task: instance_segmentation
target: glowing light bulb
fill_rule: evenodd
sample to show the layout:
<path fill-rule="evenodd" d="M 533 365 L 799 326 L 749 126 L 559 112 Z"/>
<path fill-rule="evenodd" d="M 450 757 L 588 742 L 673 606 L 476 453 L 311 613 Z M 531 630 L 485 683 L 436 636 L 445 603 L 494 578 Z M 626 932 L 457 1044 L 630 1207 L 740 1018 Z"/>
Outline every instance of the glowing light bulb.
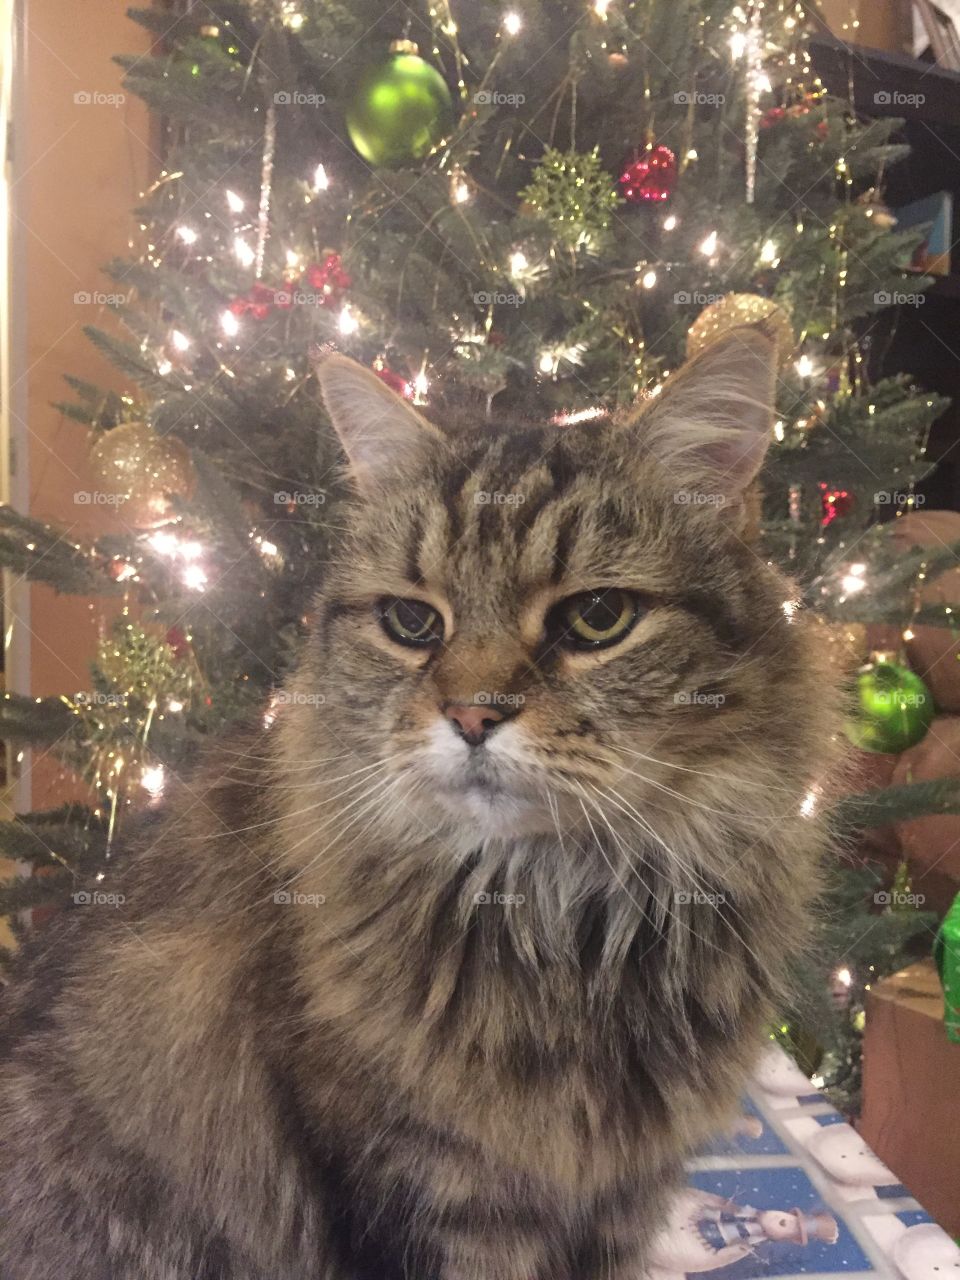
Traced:
<path fill-rule="evenodd" d="M 299 267 L 301 262 L 300 256 L 295 250 L 287 249 L 285 255 L 286 264 L 288 268 L 293 269 Z"/>
<path fill-rule="evenodd" d="M 503 24 L 504 29 L 510 36 L 516 36 L 522 28 L 522 21 L 519 15 L 515 11 L 511 11 L 504 15 Z"/>
<path fill-rule="evenodd" d="M 525 254 L 521 250 L 517 250 L 510 254 L 510 273 L 516 276 L 523 274 L 529 267 L 529 263 Z"/>
<path fill-rule="evenodd" d="M 814 363 L 811 357 L 806 354 L 802 354 L 795 363 L 796 373 L 802 378 L 809 378 L 813 376 L 814 370 Z"/>
<path fill-rule="evenodd" d="M 162 376 L 168 375 L 172 370 L 173 366 L 169 359 L 161 358 L 158 362 L 157 367 L 158 373 Z"/>
<path fill-rule="evenodd" d="M 315 192 L 325 191 L 330 188 L 330 180 L 324 166 L 321 162 L 316 168 L 313 180 L 313 188 Z"/>
<path fill-rule="evenodd" d="M 607 18 L 610 4 L 610 0 L 594 0 L 594 10 L 598 17 L 604 20 Z"/>
<path fill-rule="evenodd" d="M 159 799 L 163 794 L 165 786 L 165 771 L 162 765 L 144 766 L 140 778 L 140 785 L 155 799 Z"/>
<path fill-rule="evenodd" d="M 237 236 L 234 240 L 234 254 L 242 266 L 247 267 L 252 266 L 256 259 L 256 255 L 253 249 L 241 237 Z"/>
<path fill-rule="evenodd" d="M 418 404 L 424 404 L 429 388 L 429 380 L 424 370 L 422 369 L 416 375 L 412 383 L 414 394 L 414 402 Z"/>
<path fill-rule="evenodd" d="M 231 190 L 227 190 L 225 194 L 226 201 L 231 212 L 238 213 L 242 212 L 244 208 L 244 200 L 238 194 Z"/>
<path fill-rule="evenodd" d="M 350 309 L 348 304 L 345 304 L 340 313 L 338 321 L 339 332 L 344 336 L 349 336 L 357 332 L 360 323 Z"/>
<path fill-rule="evenodd" d="M 181 352 L 187 351 L 191 345 L 190 339 L 179 330 L 173 330 L 170 335 L 170 340 L 175 349 Z"/>
<path fill-rule="evenodd" d="M 716 252 L 718 241 L 718 236 L 716 231 L 711 231 L 699 246 L 699 251 L 708 257 L 712 256 Z"/>
<path fill-rule="evenodd" d="M 663 221 L 663 229 L 668 232 L 674 230 L 678 224 L 678 220 L 676 216 L 671 214 Z"/>
<path fill-rule="evenodd" d="M 198 238 L 198 233 L 191 227 L 185 225 L 177 228 L 177 236 L 182 242 L 188 245 L 194 244 Z"/>
<path fill-rule="evenodd" d="M 176 555 L 179 544 L 178 539 L 171 533 L 164 531 L 157 531 L 148 538 L 149 545 L 159 554 L 170 556 Z"/>
<path fill-rule="evenodd" d="M 745 33 L 741 32 L 736 32 L 729 38 L 729 46 L 732 57 L 738 59 L 744 55 L 747 45 L 747 37 Z"/>
<path fill-rule="evenodd" d="M 469 184 L 461 178 L 456 181 L 453 185 L 452 193 L 454 202 L 458 204 L 463 204 L 469 201 L 472 193 Z"/>
<path fill-rule="evenodd" d="M 774 425 L 774 431 L 775 437 L 778 442 L 782 442 L 784 440 L 785 432 L 785 424 L 783 420 L 777 420 Z"/>
<path fill-rule="evenodd" d="M 228 336 L 232 337 L 238 335 L 240 328 L 240 323 L 238 317 L 228 309 L 221 312 L 220 322 L 223 332 Z"/>
<path fill-rule="evenodd" d="M 546 350 L 540 355 L 538 365 L 540 372 L 547 374 L 553 372 L 554 366 L 554 355 L 548 350 Z"/>
<path fill-rule="evenodd" d="M 167 710 L 172 713 L 177 714 L 183 711 L 184 707 L 183 703 L 177 699 L 172 698 L 168 700 L 167 706 Z"/>
<path fill-rule="evenodd" d="M 845 966 L 836 971 L 834 976 L 836 981 L 841 985 L 848 988 L 852 985 L 853 977 L 851 970 Z"/>
<path fill-rule="evenodd" d="M 765 264 L 770 265 L 776 265 L 779 261 L 779 256 L 776 244 L 768 238 L 761 247 L 760 256 L 760 261 Z"/>
<path fill-rule="evenodd" d="M 189 589 L 197 591 L 203 591 L 208 581 L 208 577 L 205 571 L 197 564 L 189 564 L 184 570 L 182 577 L 183 584 Z"/>
<path fill-rule="evenodd" d="M 641 279 L 642 286 L 646 289 L 651 289 L 657 284 L 657 273 L 652 268 L 644 273 Z"/>

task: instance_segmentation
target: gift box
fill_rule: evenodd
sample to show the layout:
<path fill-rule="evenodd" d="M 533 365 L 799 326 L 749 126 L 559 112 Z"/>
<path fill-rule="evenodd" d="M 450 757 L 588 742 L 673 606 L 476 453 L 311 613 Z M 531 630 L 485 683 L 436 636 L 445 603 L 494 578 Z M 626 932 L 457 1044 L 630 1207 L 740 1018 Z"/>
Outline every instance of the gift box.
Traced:
<path fill-rule="evenodd" d="M 864 1069 L 863 1110 L 860 1132 L 882 1161 L 894 1170 L 943 1227 L 956 1236 L 960 1231 L 960 1146 L 958 1142 L 957 1101 L 960 1096 L 960 1045 L 947 1038 L 944 993 L 933 959 L 912 965 L 875 985 L 868 995 L 863 1061 Z"/>

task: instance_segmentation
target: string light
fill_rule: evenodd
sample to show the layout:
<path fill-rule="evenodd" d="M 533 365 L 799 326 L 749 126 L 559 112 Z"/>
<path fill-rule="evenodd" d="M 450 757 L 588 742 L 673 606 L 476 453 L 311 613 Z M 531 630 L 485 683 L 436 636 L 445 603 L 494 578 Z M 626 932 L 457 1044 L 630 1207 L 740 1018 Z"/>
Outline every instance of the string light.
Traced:
<path fill-rule="evenodd" d="M 668 232 L 674 230 L 678 224 L 678 220 L 676 215 L 671 214 L 663 221 L 663 229 Z"/>
<path fill-rule="evenodd" d="M 188 245 L 194 244 L 198 238 L 198 233 L 191 227 L 184 225 L 177 228 L 177 235 L 182 242 Z"/>
<path fill-rule="evenodd" d="M 729 37 L 729 46 L 731 54 L 734 59 L 739 59 L 744 55 L 748 43 L 746 34 L 742 32 L 736 32 Z"/>
<path fill-rule="evenodd" d="M 249 267 L 253 265 L 256 260 L 256 254 L 253 248 L 241 237 L 237 236 L 234 240 L 234 253 L 237 259 L 243 267 Z"/>
<path fill-rule="evenodd" d="M 716 251 L 718 243 L 718 236 L 715 230 L 708 234 L 698 247 L 700 252 L 708 257 L 713 256 Z"/>
<path fill-rule="evenodd" d="M 652 289 L 656 285 L 658 277 L 656 271 L 652 269 L 649 269 L 643 275 L 640 282 L 645 289 Z"/>
<path fill-rule="evenodd" d="M 351 310 L 348 303 L 344 305 L 340 312 L 338 320 L 338 326 L 340 333 L 344 336 L 350 336 L 357 332 L 359 328 L 359 322 Z"/>
<path fill-rule="evenodd" d="M 181 352 L 185 352 L 191 347 L 191 342 L 189 338 L 179 330 L 173 330 L 170 335 L 170 341 L 176 350 Z"/>
<path fill-rule="evenodd" d="M 867 565 L 860 563 L 849 565 L 847 572 L 841 580 L 841 585 L 845 595 L 851 595 L 863 590 L 866 585 L 865 577 Z"/>
<path fill-rule="evenodd" d="M 234 337 L 239 333 L 240 327 L 240 323 L 238 318 L 231 310 L 227 309 L 221 313 L 220 322 L 222 330 L 227 336 Z"/>
<path fill-rule="evenodd" d="M 762 245 L 760 253 L 760 262 L 774 267 L 779 264 L 780 259 L 776 244 L 771 239 L 767 239 Z"/>
<path fill-rule="evenodd" d="M 594 0 L 594 11 L 602 20 L 606 20 L 608 16 L 608 12 L 611 0 Z"/>
<path fill-rule="evenodd" d="M 319 192 L 328 190 L 330 185 L 330 180 L 323 163 L 319 163 L 316 168 L 313 180 L 313 188 L 315 192 Z"/>
<path fill-rule="evenodd" d="M 158 764 L 143 767 L 140 778 L 140 784 L 150 795 L 155 800 L 160 799 L 164 793 L 165 785 L 165 771 L 163 765 Z"/>
<path fill-rule="evenodd" d="M 504 15 L 503 22 L 504 29 L 510 36 L 517 36 L 522 28 L 522 21 L 519 15 L 515 11 L 511 11 Z"/>
<path fill-rule="evenodd" d="M 183 584 L 189 589 L 201 592 L 205 589 L 208 581 L 208 576 L 201 566 L 194 564 L 189 564 L 184 570 L 182 577 Z"/>
<path fill-rule="evenodd" d="M 796 373 L 802 378 L 806 379 L 812 377 L 816 368 L 810 355 L 802 354 L 795 363 Z"/>
<path fill-rule="evenodd" d="M 243 211 L 244 207 L 244 200 L 238 194 L 231 190 L 225 191 L 225 198 L 230 211 L 234 213 L 239 213 Z"/>

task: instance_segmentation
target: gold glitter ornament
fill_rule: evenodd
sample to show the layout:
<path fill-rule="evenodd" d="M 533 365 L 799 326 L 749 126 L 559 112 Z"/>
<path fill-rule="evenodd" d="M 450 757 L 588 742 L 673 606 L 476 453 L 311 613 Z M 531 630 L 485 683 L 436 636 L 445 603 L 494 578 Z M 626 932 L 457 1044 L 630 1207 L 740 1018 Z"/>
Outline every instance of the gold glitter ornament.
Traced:
<path fill-rule="evenodd" d="M 732 293 L 706 307 L 688 329 L 686 347 L 688 359 L 698 354 L 734 328 L 748 326 L 760 327 L 776 344 L 780 365 L 785 364 L 791 357 L 795 343 L 792 325 L 786 311 L 780 304 L 756 294 Z"/>
<path fill-rule="evenodd" d="M 176 437 L 160 437 L 146 422 L 133 422 L 120 425 L 100 435 L 91 448 L 90 463 L 96 480 L 107 494 L 113 495 L 121 519 L 136 528 L 152 528 L 173 518 L 169 499 L 173 496 L 190 498 L 197 480 L 189 449 Z"/>

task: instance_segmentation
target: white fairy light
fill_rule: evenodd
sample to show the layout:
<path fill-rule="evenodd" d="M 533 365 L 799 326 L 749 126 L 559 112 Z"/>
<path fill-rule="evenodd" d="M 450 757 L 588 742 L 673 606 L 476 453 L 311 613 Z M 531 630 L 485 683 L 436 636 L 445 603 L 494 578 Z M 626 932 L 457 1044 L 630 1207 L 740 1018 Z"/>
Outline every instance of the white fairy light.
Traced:
<path fill-rule="evenodd" d="M 845 595 L 851 595 L 863 590 L 866 585 L 865 577 L 867 566 L 862 563 L 856 563 L 848 566 L 847 572 L 840 582 Z"/>
<path fill-rule="evenodd" d="M 611 0 L 594 0 L 594 10 L 598 17 L 604 20 L 608 17 L 608 12 Z"/>
<path fill-rule="evenodd" d="M 813 360 L 808 354 L 802 354 L 795 363 L 796 373 L 802 378 L 809 378 L 813 376 L 815 368 Z"/>
<path fill-rule="evenodd" d="M 504 14 L 503 23 L 504 30 L 511 36 L 516 36 L 522 28 L 522 19 L 514 10 Z"/>
<path fill-rule="evenodd" d="M 181 558 L 188 561 L 193 561 L 199 559 L 202 554 L 204 549 L 201 543 L 195 540 L 190 540 L 179 543 L 178 552 Z"/>
<path fill-rule="evenodd" d="M 241 237 L 237 236 L 234 240 L 234 253 L 241 266 L 248 267 L 253 265 L 256 260 L 256 254 L 252 247 Z"/>
<path fill-rule="evenodd" d="M 774 241 L 767 239 L 761 247 L 760 256 L 760 262 L 769 265 L 776 266 L 779 261 L 779 255 L 777 247 Z"/>
<path fill-rule="evenodd" d="M 663 221 L 663 229 L 668 232 L 674 230 L 678 224 L 678 220 L 676 215 L 671 214 Z"/>
<path fill-rule="evenodd" d="M 412 384 L 414 394 L 413 399 L 415 404 L 422 404 L 426 403 L 426 398 L 430 385 L 429 380 L 424 369 L 421 369 L 414 378 Z"/>
<path fill-rule="evenodd" d="M 245 206 L 245 202 L 238 194 L 231 190 L 227 190 L 225 194 L 226 201 L 231 212 L 236 213 L 242 212 Z"/>
<path fill-rule="evenodd" d="M 296 251 L 291 249 L 287 249 L 285 255 L 286 266 L 291 269 L 298 268 L 301 264 L 301 259 L 300 254 Z"/>
<path fill-rule="evenodd" d="M 338 320 L 338 326 L 340 333 L 344 336 L 349 336 L 357 332 L 360 323 L 352 312 L 348 304 L 344 304 L 340 312 Z"/>
<path fill-rule="evenodd" d="M 165 771 L 162 765 L 156 765 L 145 766 L 141 772 L 140 781 L 141 786 L 155 799 L 161 798 L 164 792 L 165 784 Z"/>
<path fill-rule="evenodd" d="M 223 332 L 228 336 L 232 337 L 238 335 L 240 328 L 240 323 L 238 318 L 231 310 L 227 309 L 221 313 L 220 322 Z"/>
<path fill-rule="evenodd" d="M 279 555 L 279 549 L 276 544 L 268 540 L 260 538 L 257 541 L 259 549 L 263 555 L 274 558 Z"/>
<path fill-rule="evenodd" d="M 529 262 L 525 254 L 522 250 L 514 250 L 510 256 L 510 273 L 516 277 L 522 276 L 529 268 Z"/>
<path fill-rule="evenodd" d="M 185 705 L 179 699 L 172 698 L 167 701 L 167 710 L 173 714 L 177 714 L 183 711 Z"/>
<path fill-rule="evenodd" d="M 455 181 L 453 185 L 452 191 L 454 202 L 458 204 L 463 204 L 469 202 L 472 194 L 470 186 L 464 179 L 460 178 Z"/>
<path fill-rule="evenodd" d="M 179 539 L 172 533 L 165 531 L 156 531 L 147 540 L 149 545 L 159 554 L 172 557 L 176 555 L 179 548 Z"/>
<path fill-rule="evenodd" d="M 206 573 L 200 565 L 194 563 L 188 565 L 184 570 L 182 577 L 183 584 L 189 589 L 197 591 L 203 591 L 208 581 L 208 577 Z"/>
<path fill-rule="evenodd" d="M 641 279 L 642 288 L 651 289 L 656 285 L 658 277 L 656 271 L 652 269 L 645 271 Z"/>
<path fill-rule="evenodd" d="M 167 376 L 172 370 L 173 366 L 169 359 L 164 357 L 159 360 L 157 366 L 158 373 L 162 376 Z"/>
<path fill-rule="evenodd" d="M 851 970 L 847 967 L 842 967 L 835 972 L 834 977 L 837 982 L 841 985 L 848 988 L 852 985 L 853 977 Z"/>
<path fill-rule="evenodd" d="M 774 425 L 774 434 L 777 441 L 782 442 L 785 437 L 785 424 L 783 420 L 777 420 Z"/>
<path fill-rule="evenodd" d="M 173 330 L 170 335 L 170 342 L 179 352 L 185 352 L 191 347 L 191 340 L 179 330 Z"/>
<path fill-rule="evenodd" d="M 734 59 L 738 59 L 742 57 L 746 50 L 748 41 L 746 33 L 742 32 L 736 32 L 729 37 L 729 46 L 731 54 Z"/>
<path fill-rule="evenodd" d="M 330 185 L 330 180 L 323 163 L 319 163 L 316 168 L 313 180 L 313 188 L 315 192 L 319 192 L 328 190 Z"/>
<path fill-rule="evenodd" d="M 176 233 L 179 239 L 184 243 L 188 245 L 194 244 L 198 238 L 198 233 L 192 228 L 185 225 L 178 227 Z"/>
<path fill-rule="evenodd" d="M 700 252 L 708 257 L 713 256 L 716 251 L 718 242 L 718 233 L 714 230 L 708 234 L 698 247 Z"/>
<path fill-rule="evenodd" d="M 540 371 L 547 374 L 552 373 L 555 368 L 554 354 L 549 350 L 545 350 L 540 354 L 538 365 Z"/>

